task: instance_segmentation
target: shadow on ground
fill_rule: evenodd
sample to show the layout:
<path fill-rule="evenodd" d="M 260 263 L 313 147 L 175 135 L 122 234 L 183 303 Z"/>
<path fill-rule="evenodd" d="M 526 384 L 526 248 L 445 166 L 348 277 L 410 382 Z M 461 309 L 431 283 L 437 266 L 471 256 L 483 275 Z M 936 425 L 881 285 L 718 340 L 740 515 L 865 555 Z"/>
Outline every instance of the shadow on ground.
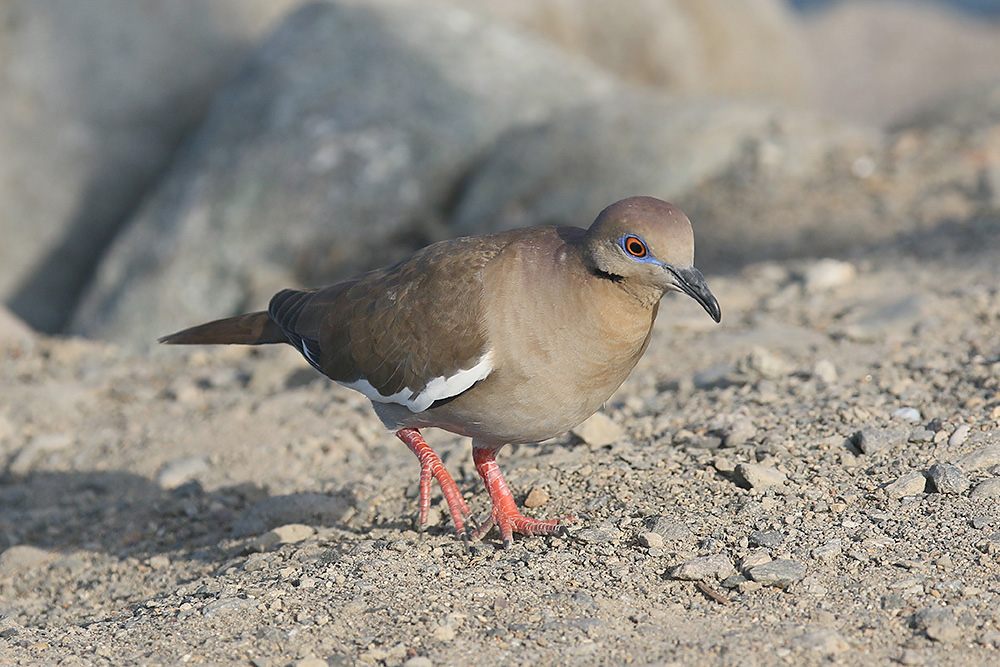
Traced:
<path fill-rule="evenodd" d="M 0 552 L 13 545 L 26 544 L 49 550 L 96 549 L 116 556 L 142 558 L 165 552 L 178 553 L 196 559 L 218 559 L 227 540 L 258 535 L 280 525 L 292 523 L 343 528 L 342 520 L 355 503 L 351 493 L 268 495 L 266 490 L 252 484 L 243 484 L 205 492 L 198 482 L 190 482 L 175 489 L 163 489 L 154 482 L 139 475 L 116 471 L 81 472 L 42 472 L 23 476 L 5 475 L 0 478 Z"/>

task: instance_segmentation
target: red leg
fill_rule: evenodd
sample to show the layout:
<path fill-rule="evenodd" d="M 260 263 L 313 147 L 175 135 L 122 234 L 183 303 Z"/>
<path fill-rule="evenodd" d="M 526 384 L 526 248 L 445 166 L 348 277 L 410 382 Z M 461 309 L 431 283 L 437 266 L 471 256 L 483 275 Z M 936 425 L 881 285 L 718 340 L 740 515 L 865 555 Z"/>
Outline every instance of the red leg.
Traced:
<path fill-rule="evenodd" d="M 426 526 L 430 507 L 430 495 L 432 475 L 431 466 L 421 462 L 421 466 L 419 486 L 419 529 L 422 532 Z"/>
<path fill-rule="evenodd" d="M 417 457 L 421 466 L 419 500 L 419 528 L 422 532 L 426 526 L 430 504 L 430 493 L 431 477 L 437 479 L 448 505 L 457 533 L 467 540 L 470 533 L 465 521 L 472 521 L 472 515 L 457 486 L 438 456 L 425 441 L 417 429 L 405 428 L 396 432 L 396 436 L 407 445 Z"/>
<path fill-rule="evenodd" d="M 491 518 L 476 533 L 473 539 L 478 539 L 487 533 L 494 524 L 498 527 L 505 548 L 509 548 L 512 544 L 514 532 L 526 535 L 552 535 L 561 534 L 566 530 L 558 524 L 564 520 L 572 520 L 573 516 L 564 519 L 538 520 L 523 516 L 516 506 L 513 496 L 496 462 L 496 448 L 481 448 L 473 445 L 473 457 L 476 469 L 484 481 L 492 502 Z"/>

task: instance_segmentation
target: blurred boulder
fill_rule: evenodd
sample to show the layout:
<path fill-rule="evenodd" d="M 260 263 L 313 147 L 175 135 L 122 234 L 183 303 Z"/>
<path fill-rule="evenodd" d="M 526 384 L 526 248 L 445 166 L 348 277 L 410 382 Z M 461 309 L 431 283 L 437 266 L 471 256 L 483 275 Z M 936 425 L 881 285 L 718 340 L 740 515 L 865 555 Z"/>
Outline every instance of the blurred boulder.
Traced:
<path fill-rule="evenodd" d="M 587 225 L 600 208 L 622 197 L 643 193 L 671 200 L 685 211 L 696 226 L 698 266 L 711 271 L 732 270 L 750 262 L 793 257 L 839 255 L 876 244 L 901 241 L 910 247 L 941 226 L 974 225 L 977 218 L 995 216 L 1000 203 L 1000 91 L 1000 87 L 953 97 L 887 132 L 841 122 L 806 111 L 760 104 L 672 98 L 619 90 L 601 100 L 561 112 L 542 124 L 511 129 L 465 180 L 454 207 L 453 224 L 462 234 L 542 223 Z"/>
<path fill-rule="evenodd" d="M 889 215 L 905 216 L 913 220 L 918 228 L 926 229 L 940 222 L 959 224 L 981 218 L 996 218 L 1000 211 L 1000 81 L 990 86 L 983 86 L 949 96 L 906 117 L 890 127 L 890 135 L 881 170 L 889 176 L 881 187 L 892 195 L 886 198 Z M 974 234 L 952 234 L 951 242 L 974 243 L 981 251 L 983 239 Z"/>
<path fill-rule="evenodd" d="M 441 211 L 449 206 L 460 178 L 505 129 L 517 124 L 542 122 L 559 106 L 574 105 L 612 88 L 609 77 L 543 42 L 535 41 L 460 7 L 429 2 L 315 3 L 297 11 L 261 45 L 237 77 L 219 94 L 199 131 L 160 188 L 114 244 L 75 317 L 74 332 L 121 341 L 146 342 L 180 327 L 247 309 L 263 308 L 277 288 L 298 284 L 321 284 L 338 276 L 393 260 L 439 234 Z"/>
<path fill-rule="evenodd" d="M 827 9 L 806 14 L 802 21 L 803 34 L 814 69 L 817 102 L 824 111 L 850 120 L 882 126 L 918 111 L 928 105 L 954 94 L 987 84 L 1000 82 L 1000 23 L 978 20 L 936 3 L 891 1 L 848 0 L 831 4 Z"/>
<path fill-rule="evenodd" d="M 608 202 L 643 192 L 676 202 L 695 222 L 699 266 L 717 269 L 766 258 L 829 252 L 893 233 L 881 223 L 863 180 L 852 172 L 853 164 L 881 151 L 882 137 L 878 132 L 865 132 L 806 113 L 766 106 L 731 102 L 691 101 L 620 92 L 595 103 L 563 112 L 536 127 L 511 130 L 468 179 L 457 204 L 453 223 L 462 234 L 484 228 L 497 230 L 538 223 L 586 225 Z"/>
<path fill-rule="evenodd" d="M 268 23 L 299 0 L 3 0 L 0 4 L 0 241 L 0 299 L 38 330 L 60 331 L 107 242 L 166 164 L 179 140 L 201 117 L 214 88 L 232 72 L 248 45 Z"/>
<path fill-rule="evenodd" d="M 794 13 L 783 0 L 556 0 L 506 0 L 502 2 L 483 2 L 479 0 L 452 0 L 477 11 L 546 38 L 566 51 L 586 57 L 625 81 L 668 89 L 674 93 L 736 96 L 797 103 L 813 99 L 807 49 Z"/>
<path fill-rule="evenodd" d="M 290 285 L 316 285 L 400 258 L 428 240 L 546 223 L 587 225 L 602 207 L 625 196 L 649 194 L 673 200 L 697 225 L 699 267 L 725 271 L 750 262 L 796 256 L 832 256 L 905 237 L 917 244 L 927 230 L 968 221 L 997 208 L 1000 174 L 995 90 L 957 100 L 887 129 L 863 128 L 784 104 L 799 89 L 796 76 L 785 93 L 767 83 L 768 70 L 794 72 L 809 59 L 795 55 L 794 38 L 773 52 L 753 44 L 785 41 L 765 37 L 788 19 L 774 2 L 634 0 L 620 5 L 583 0 L 494 3 L 356 0 L 306 5 L 274 32 L 215 99 L 206 120 L 108 253 L 74 317 L 73 332 L 142 344 L 184 325 L 264 306 L 274 290 Z M 772 91 L 767 101 L 716 97 L 705 93 L 741 94 L 742 87 L 726 83 L 730 61 L 764 69 L 732 75 L 749 90 Z M 669 38 L 675 28 L 689 41 Z"/>

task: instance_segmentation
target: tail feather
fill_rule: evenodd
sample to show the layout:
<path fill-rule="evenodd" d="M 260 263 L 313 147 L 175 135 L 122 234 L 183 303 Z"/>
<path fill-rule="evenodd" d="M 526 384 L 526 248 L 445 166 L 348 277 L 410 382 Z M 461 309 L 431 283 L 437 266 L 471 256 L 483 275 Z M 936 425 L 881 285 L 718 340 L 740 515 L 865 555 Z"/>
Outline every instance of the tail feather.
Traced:
<path fill-rule="evenodd" d="M 286 343 L 288 339 L 283 331 L 270 317 L 266 311 L 260 311 L 214 321 L 199 325 L 163 337 L 157 340 L 165 344 L 233 344 L 252 345 Z"/>

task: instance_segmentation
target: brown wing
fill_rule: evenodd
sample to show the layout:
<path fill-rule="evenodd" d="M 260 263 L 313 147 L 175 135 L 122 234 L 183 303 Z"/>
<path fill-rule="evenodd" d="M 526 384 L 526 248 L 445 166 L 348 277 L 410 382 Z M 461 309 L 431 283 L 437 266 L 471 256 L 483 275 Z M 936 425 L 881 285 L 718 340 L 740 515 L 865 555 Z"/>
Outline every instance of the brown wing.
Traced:
<path fill-rule="evenodd" d="M 401 263 L 329 287 L 308 291 L 284 290 L 273 297 L 268 313 L 312 365 L 332 379 L 346 384 L 364 379 L 385 397 L 406 389 L 419 393 L 432 378 L 453 376 L 457 371 L 472 367 L 488 351 L 483 322 L 482 269 L 514 236 L 507 233 L 484 237 L 475 237 L 442 242 L 426 247 Z"/>

